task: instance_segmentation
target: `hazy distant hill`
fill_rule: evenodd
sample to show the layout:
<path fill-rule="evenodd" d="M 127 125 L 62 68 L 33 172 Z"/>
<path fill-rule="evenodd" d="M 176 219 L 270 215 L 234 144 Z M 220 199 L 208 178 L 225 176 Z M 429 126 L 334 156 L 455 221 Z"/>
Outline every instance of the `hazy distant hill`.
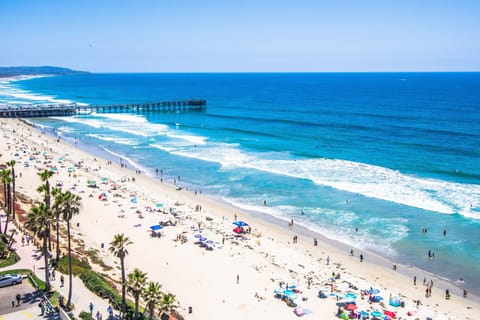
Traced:
<path fill-rule="evenodd" d="M 37 66 L 39 67 L 31 66 L 20 66 L 16 67 L 0 67 L 0 77 L 6 77 L 24 75 L 38 75 L 42 74 L 57 75 L 65 75 L 84 74 L 89 73 L 84 71 L 78 71 L 66 68 L 50 66 Z"/>

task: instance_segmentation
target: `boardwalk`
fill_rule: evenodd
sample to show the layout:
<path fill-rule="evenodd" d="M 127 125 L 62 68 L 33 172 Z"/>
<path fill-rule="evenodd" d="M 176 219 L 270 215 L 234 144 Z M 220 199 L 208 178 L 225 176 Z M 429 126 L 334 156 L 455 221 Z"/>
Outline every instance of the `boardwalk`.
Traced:
<path fill-rule="evenodd" d="M 135 113 L 158 112 L 178 112 L 203 111 L 206 107 L 206 100 L 200 99 L 191 99 L 189 100 L 167 101 L 162 102 L 133 104 L 101 105 L 92 105 L 82 106 L 75 104 L 61 104 L 39 105 L 18 105 L 0 104 L 0 118 L 28 118 L 39 117 L 62 116 L 69 116 L 96 113 Z"/>

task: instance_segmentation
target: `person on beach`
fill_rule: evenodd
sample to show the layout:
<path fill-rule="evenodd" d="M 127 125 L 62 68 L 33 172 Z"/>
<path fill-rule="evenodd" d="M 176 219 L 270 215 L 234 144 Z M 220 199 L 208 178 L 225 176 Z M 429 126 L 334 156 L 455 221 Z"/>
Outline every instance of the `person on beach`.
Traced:
<path fill-rule="evenodd" d="M 360 262 L 363 262 L 363 254 L 360 254 Z"/>
<path fill-rule="evenodd" d="M 60 278 L 61 286 L 62 288 L 64 285 L 64 278 L 63 273 Z"/>
<path fill-rule="evenodd" d="M 414 287 L 416 284 L 417 277 L 415 275 L 413 281 Z"/>
<path fill-rule="evenodd" d="M 318 242 L 316 238 L 314 238 L 314 246 L 317 246 L 318 244 Z"/>
<path fill-rule="evenodd" d="M 327 261 L 327 265 L 329 265 L 330 261 L 330 257 L 328 255 L 326 261 Z"/>
<path fill-rule="evenodd" d="M 107 319 L 113 319 L 113 309 L 111 305 L 109 305 L 107 309 L 108 315 L 109 313 L 109 318 Z"/>
<path fill-rule="evenodd" d="M 352 248 L 350 251 L 350 256 L 353 256 L 354 254 L 354 252 Z"/>
<path fill-rule="evenodd" d="M 236 279 L 236 283 L 239 284 L 239 274 L 237 274 Z"/>
<path fill-rule="evenodd" d="M 22 294 L 18 293 L 16 295 L 17 306 L 19 306 L 21 301 L 21 295 Z"/>
<path fill-rule="evenodd" d="M 90 315 L 93 315 L 93 312 L 94 306 L 92 302 L 91 301 L 89 305 Z"/>

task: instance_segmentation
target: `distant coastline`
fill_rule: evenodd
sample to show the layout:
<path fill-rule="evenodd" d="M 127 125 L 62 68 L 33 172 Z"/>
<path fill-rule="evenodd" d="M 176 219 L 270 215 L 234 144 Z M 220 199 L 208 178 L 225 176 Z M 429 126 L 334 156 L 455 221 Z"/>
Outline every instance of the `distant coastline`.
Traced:
<path fill-rule="evenodd" d="M 32 75 L 72 75 L 83 74 L 87 74 L 90 72 L 74 70 L 67 68 L 52 66 L 18 66 L 16 67 L 0 67 L 0 78 L 19 76 Z"/>

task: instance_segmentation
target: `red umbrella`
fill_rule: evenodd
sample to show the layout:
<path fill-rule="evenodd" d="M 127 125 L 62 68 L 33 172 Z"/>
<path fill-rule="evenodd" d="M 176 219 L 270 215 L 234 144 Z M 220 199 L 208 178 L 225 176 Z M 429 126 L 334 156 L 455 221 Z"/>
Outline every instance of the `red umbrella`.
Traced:
<path fill-rule="evenodd" d="M 395 313 L 391 311 L 385 310 L 384 313 L 384 315 L 386 315 L 392 318 L 396 318 L 396 314 Z"/>
<path fill-rule="evenodd" d="M 357 308 L 356 304 L 350 303 L 346 305 L 345 304 L 345 309 L 349 311 L 352 311 L 357 309 Z"/>

